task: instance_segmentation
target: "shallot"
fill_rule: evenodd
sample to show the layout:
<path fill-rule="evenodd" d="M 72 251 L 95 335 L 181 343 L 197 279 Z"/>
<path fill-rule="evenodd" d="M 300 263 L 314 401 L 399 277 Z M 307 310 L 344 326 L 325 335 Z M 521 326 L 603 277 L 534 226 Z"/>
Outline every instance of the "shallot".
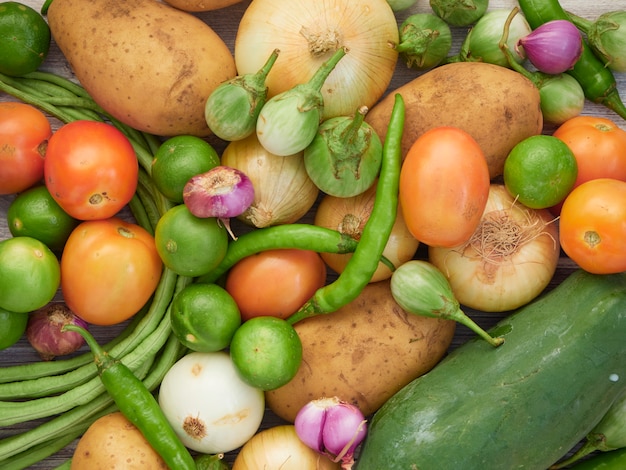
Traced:
<path fill-rule="evenodd" d="M 72 312 L 64 303 L 50 303 L 30 314 L 26 331 L 26 336 L 30 344 L 39 354 L 42 360 L 48 361 L 57 356 L 61 356 L 71 354 L 80 348 L 85 342 L 80 334 L 72 332 L 62 332 L 62 328 L 68 324 L 72 324 L 87 328 L 87 323 Z"/>
<path fill-rule="evenodd" d="M 297 435 L 306 445 L 321 454 L 326 454 L 335 462 L 341 461 L 343 469 L 351 469 L 354 462 L 354 452 L 365 437 L 367 432 L 366 421 L 359 408 L 336 397 L 313 400 L 302 407 L 296 416 L 294 424 Z"/>

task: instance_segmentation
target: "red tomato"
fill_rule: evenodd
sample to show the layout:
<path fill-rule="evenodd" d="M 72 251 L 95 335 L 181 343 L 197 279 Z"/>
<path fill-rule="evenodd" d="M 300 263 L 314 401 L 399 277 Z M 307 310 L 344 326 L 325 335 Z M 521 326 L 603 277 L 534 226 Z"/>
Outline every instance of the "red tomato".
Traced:
<path fill-rule="evenodd" d="M 620 128 L 611 120 L 600 117 L 581 115 L 566 121 L 552 134 L 567 144 L 576 158 L 578 169 L 578 175 L 574 184 L 574 188 L 587 181 L 598 178 L 611 178 L 626 181 L 626 132 Z M 562 203 L 551 209 L 554 214 L 558 215 L 562 207 Z"/>
<path fill-rule="evenodd" d="M 584 270 L 598 274 L 608 274 L 626 271 L 626 182 L 607 178 L 600 178 L 583 183 L 572 191 L 564 201 L 559 221 L 559 233 L 561 245 L 565 253 Z"/>
<path fill-rule="evenodd" d="M 466 242 L 474 232 L 480 221 L 489 195 L 490 177 L 487 163 L 479 144 L 467 133 L 457 127 L 435 127 L 418 137 L 406 155 L 401 169 L 399 195 L 403 216 L 411 234 L 419 241 L 434 247 L 454 247 Z"/>
<path fill-rule="evenodd" d="M 119 323 L 133 316 L 149 299 L 156 289 L 162 270 L 162 262 L 158 254 L 152 235 L 138 225 L 114 218 L 83 222 L 76 227 L 68 239 L 61 257 L 61 289 L 65 302 L 75 313 L 89 323 L 100 325 L 110 325 Z"/>
<path fill-rule="evenodd" d="M 31 187 L 42 179 L 44 175 L 44 162 L 45 144 L 52 134 L 51 126 L 47 118 L 43 113 L 33 106 L 17 102 L 1 102 L 0 107 L 0 194 L 11 194 L 23 191 Z"/>
<path fill-rule="evenodd" d="M 45 182 L 51 194 L 60 206 L 69 214 L 79 220 L 105 219 L 114 216 L 131 200 L 137 187 L 138 171 L 138 162 L 132 145 L 121 131 L 109 124 L 94 121 L 83 120 L 72 122 L 61 127 L 50 139 L 47 148 L 44 168 Z"/>
<path fill-rule="evenodd" d="M 265 251 L 245 258 L 232 267 L 228 274 L 225 286 L 226 289 L 238 304 L 243 321 L 258 316 L 273 316 L 281 318 L 286 318 L 295 312 L 308 300 L 312 297 L 316 290 L 324 285 L 326 280 L 326 267 L 319 254 L 313 251 L 293 249 L 278 249 Z"/>

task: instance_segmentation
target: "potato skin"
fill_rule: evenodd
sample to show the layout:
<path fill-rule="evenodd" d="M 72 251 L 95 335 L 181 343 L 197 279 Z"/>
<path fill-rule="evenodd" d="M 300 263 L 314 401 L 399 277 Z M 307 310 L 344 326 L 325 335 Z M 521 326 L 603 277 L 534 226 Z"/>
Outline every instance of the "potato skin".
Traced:
<path fill-rule="evenodd" d="M 359 407 L 366 416 L 374 412 L 396 392 L 410 381 L 432 369 L 445 354 L 452 340 L 456 325 L 455 321 L 432 318 L 409 314 L 400 308 L 391 295 L 389 279 L 368 284 L 355 300 L 334 313 L 321 315 L 300 321 L 294 325 L 303 344 L 303 361 L 298 373 L 289 383 L 277 389 L 266 392 L 266 403 L 275 414 L 292 423 L 299 409 L 309 401 L 317 398 L 336 396 Z"/>
<path fill-rule="evenodd" d="M 205 102 L 212 91 L 222 82 L 235 76 L 234 58 L 225 43 L 206 23 L 190 14 L 153 0 L 55 0 L 49 7 L 48 19 L 52 34 L 80 83 L 101 107 L 122 122 L 139 130 L 162 136 L 186 134 L 206 136 L 211 134 L 204 117 Z"/>
<path fill-rule="evenodd" d="M 366 120 L 384 140 L 395 92 L 402 94 L 406 105 L 405 124 L 402 146 L 403 156 L 418 137 L 431 128 L 442 126 L 454 126 L 466 131 L 479 143 L 485 155 L 492 179 L 502 174 L 505 159 L 516 144 L 530 136 L 540 134 L 543 128 L 543 116 L 541 112 L 539 92 L 532 82 L 518 73 L 504 67 L 478 62 L 461 62 L 448 64 L 432 69 L 393 91 L 371 109 L 366 116 Z"/>
<path fill-rule="evenodd" d="M 241 2 L 243 0 L 162 0 L 166 3 L 181 10 L 191 12 L 200 12 L 211 11 L 227 7 Z"/>
<path fill-rule="evenodd" d="M 114 412 L 100 418 L 93 423 L 79 440 L 71 461 L 71 470 L 109 470 L 113 469 L 128 470 L 167 470 L 167 465 L 157 453 L 149 444 L 140 431 L 120 412 Z"/>

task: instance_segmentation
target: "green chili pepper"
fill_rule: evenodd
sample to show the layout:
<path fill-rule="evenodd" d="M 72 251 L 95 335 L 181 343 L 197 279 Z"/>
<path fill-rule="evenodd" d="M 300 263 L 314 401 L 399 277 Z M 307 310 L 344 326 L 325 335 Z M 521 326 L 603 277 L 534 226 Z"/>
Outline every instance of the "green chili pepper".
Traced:
<path fill-rule="evenodd" d="M 218 266 L 211 272 L 198 278 L 197 282 L 212 283 L 216 281 L 240 260 L 253 254 L 272 249 L 294 248 L 311 250 L 319 252 L 326 252 L 343 254 L 353 252 L 358 244 L 356 240 L 337 231 L 314 225 L 295 223 L 262 228 L 244 234 L 229 243 L 226 255 Z"/>
<path fill-rule="evenodd" d="M 396 94 L 394 103 L 383 148 L 383 156 L 373 209 L 361 235 L 360 240 L 352 256 L 343 271 L 335 281 L 320 288 L 307 303 L 287 319 L 288 323 L 293 324 L 305 318 L 319 314 L 333 312 L 355 299 L 370 281 L 378 265 L 396 219 L 398 203 L 399 178 L 402 158 L 401 143 L 403 133 L 405 113 L 404 100 L 400 94 Z"/>
<path fill-rule="evenodd" d="M 186 469 L 195 470 L 197 466 L 187 448 L 183 445 L 160 408 L 155 398 L 142 381 L 137 378 L 130 369 L 121 362 L 104 351 L 88 331 L 76 325 L 66 325 L 62 330 L 73 331 L 82 335 L 92 351 L 99 375 L 105 388 L 120 410 L 141 432 L 149 443 L 171 469 L 182 470 Z"/>
<path fill-rule="evenodd" d="M 610 109 L 626 120 L 626 108 L 619 95 L 615 78 L 611 70 L 605 66 L 602 62 L 594 53 L 585 40 L 583 44 L 583 53 L 572 69 L 567 72 L 577 80 L 583 89 L 587 99 Z M 570 21 L 570 17 L 561 6 L 558 0 L 519 0 L 519 5 L 530 26 L 534 29 L 546 22 L 559 19 Z"/>

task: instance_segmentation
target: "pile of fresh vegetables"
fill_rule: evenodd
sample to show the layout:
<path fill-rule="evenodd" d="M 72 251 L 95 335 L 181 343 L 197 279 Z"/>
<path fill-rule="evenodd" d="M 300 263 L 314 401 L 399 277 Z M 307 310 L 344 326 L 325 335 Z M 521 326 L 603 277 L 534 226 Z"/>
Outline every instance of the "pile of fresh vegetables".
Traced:
<path fill-rule="evenodd" d="M 616 10 L 589 21 L 555 1 L 520 0 L 500 9 L 484 1 L 431 0 L 427 6 L 404 0 L 253 0 L 101 0 L 49 0 L 32 8 L 16 2 L 0 2 L 0 200 L 7 203 L 7 238 L 0 242 L 0 346 L 0 356 L 28 343 L 39 360 L 0 367 L 0 468 L 21 469 L 39 465 L 58 452 L 69 457 L 58 468 L 85 469 L 118 462 L 128 468 L 215 469 L 304 468 L 385 468 L 623 468 L 626 443 L 626 127 L 626 111 L 614 75 L 624 71 L 625 12 Z M 210 26 L 220 15 L 241 15 L 231 44 Z M 53 46 L 71 74 L 54 73 L 45 62 Z M 451 349 L 459 324 L 475 337 Z M 588 103 L 612 117 L 582 114 Z M 478 314 L 495 316 L 488 328 L 477 321 Z M 561 262 L 572 272 L 556 280 Z M 408 79 L 395 86 L 399 66 Z M 269 412 L 281 423 L 265 427 Z"/>

